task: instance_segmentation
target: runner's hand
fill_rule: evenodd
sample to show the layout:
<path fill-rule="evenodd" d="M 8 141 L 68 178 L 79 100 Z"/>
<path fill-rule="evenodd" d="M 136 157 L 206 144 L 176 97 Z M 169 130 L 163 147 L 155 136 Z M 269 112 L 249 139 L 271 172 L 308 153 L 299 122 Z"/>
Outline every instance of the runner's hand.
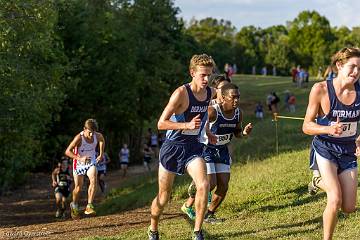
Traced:
<path fill-rule="evenodd" d="M 329 134 L 337 136 L 340 136 L 341 135 L 343 131 L 343 126 L 341 122 L 340 124 L 340 120 L 338 116 L 337 118 L 337 122 L 333 125 L 329 126 L 329 132 L 330 130 Z"/>
<path fill-rule="evenodd" d="M 206 133 L 208 138 L 208 142 L 211 144 L 215 145 L 217 142 L 217 136 L 215 135 L 209 131 L 209 132 Z"/>
<path fill-rule="evenodd" d="M 360 156 L 360 146 L 357 146 L 356 149 L 355 156 Z"/>
<path fill-rule="evenodd" d="M 248 123 L 245 127 L 243 131 L 243 135 L 246 136 L 250 134 L 252 130 L 252 123 Z"/>
<path fill-rule="evenodd" d="M 187 129 L 190 129 L 191 130 L 200 128 L 201 124 L 200 114 L 199 114 L 195 116 L 191 121 L 186 124 Z"/>
<path fill-rule="evenodd" d="M 356 156 L 360 156 L 360 136 L 357 136 L 359 137 L 355 140 L 356 146 L 356 150 L 355 154 Z"/>
<path fill-rule="evenodd" d="M 78 161 L 83 164 L 88 164 L 90 161 L 90 157 L 84 156 L 80 157 L 79 156 Z"/>
<path fill-rule="evenodd" d="M 96 163 L 98 163 L 102 160 L 102 156 L 99 155 L 96 159 Z"/>

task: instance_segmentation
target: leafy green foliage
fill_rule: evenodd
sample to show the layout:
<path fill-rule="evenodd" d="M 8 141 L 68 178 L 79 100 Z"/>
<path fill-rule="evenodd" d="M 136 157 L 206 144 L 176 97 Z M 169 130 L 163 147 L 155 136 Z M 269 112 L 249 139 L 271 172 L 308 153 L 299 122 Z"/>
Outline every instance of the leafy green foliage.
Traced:
<path fill-rule="evenodd" d="M 64 2 L 60 5 L 60 12 L 61 20 L 59 24 L 64 42 L 66 53 L 73 65 L 69 77 L 78 79 L 77 84 L 69 92 L 63 120 L 59 125 L 59 130 L 69 129 L 73 130 L 73 134 L 81 129 L 83 121 L 90 117 L 96 118 L 100 124 L 101 130 L 107 138 L 108 149 L 112 149 L 111 155 L 116 156 L 118 149 L 122 142 L 128 142 L 132 148 L 133 162 L 139 161 L 138 150 L 141 143 L 141 137 L 145 122 L 155 119 L 159 116 L 161 109 L 159 105 L 164 103 L 173 89 L 185 80 L 187 69 L 184 60 L 188 55 L 186 39 L 182 34 L 182 24 L 176 19 L 177 10 L 170 1 L 163 0 L 141 1 L 106 1 L 94 2 L 80 1 Z M 70 110 L 72 114 L 67 114 Z"/>
<path fill-rule="evenodd" d="M 2 147 L 0 155 L 0 189 L 5 190 L 12 184 L 21 182 L 26 172 L 39 164 L 44 156 L 42 155 L 47 130 L 58 117 L 57 113 L 61 110 L 61 103 L 65 97 L 62 79 L 67 60 L 62 50 L 62 44 L 54 31 L 57 20 L 57 13 L 51 1 L 1 1 L 2 13 L 0 20 L 0 79 L 0 92 L 1 109 L 0 124 L 0 143 Z"/>
<path fill-rule="evenodd" d="M 188 27 L 185 32 L 194 37 L 194 38 L 200 46 L 201 50 L 214 57 L 219 68 L 220 69 L 224 64 L 229 62 L 234 64 L 235 60 L 235 55 L 233 51 L 233 40 L 235 32 L 235 28 L 230 21 L 226 21 L 222 19 L 218 20 L 213 18 L 206 18 L 199 21 L 194 19 L 194 20 L 190 22 Z"/>
<path fill-rule="evenodd" d="M 326 66 L 328 60 L 333 53 L 329 51 L 331 44 L 334 40 L 334 37 L 331 31 L 331 28 L 328 20 L 315 11 L 302 11 L 289 25 L 289 38 L 291 45 L 295 52 L 297 57 L 297 62 L 301 65 L 305 67 L 316 66 Z"/>

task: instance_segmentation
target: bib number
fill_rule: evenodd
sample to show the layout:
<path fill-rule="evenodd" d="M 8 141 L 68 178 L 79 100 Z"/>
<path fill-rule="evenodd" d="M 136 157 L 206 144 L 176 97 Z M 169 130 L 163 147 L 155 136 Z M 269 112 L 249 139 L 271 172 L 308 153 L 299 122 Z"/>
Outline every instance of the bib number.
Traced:
<path fill-rule="evenodd" d="M 230 142 L 232 137 L 232 135 L 230 134 L 225 134 L 223 135 L 217 135 L 217 141 L 216 145 L 224 145 Z"/>
<path fill-rule="evenodd" d="M 357 131 L 357 122 L 345 122 L 340 124 L 342 124 L 342 131 L 343 131 L 339 136 L 331 135 L 330 134 L 328 135 L 336 138 L 340 138 L 349 137 L 356 135 Z M 330 125 L 331 126 L 336 124 L 336 122 L 331 122 Z"/>
<path fill-rule="evenodd" d="M 57 186 L 64 187 L 68 185 L 67 182 L 61 181 L 57 184 L 59 185 Z"/>

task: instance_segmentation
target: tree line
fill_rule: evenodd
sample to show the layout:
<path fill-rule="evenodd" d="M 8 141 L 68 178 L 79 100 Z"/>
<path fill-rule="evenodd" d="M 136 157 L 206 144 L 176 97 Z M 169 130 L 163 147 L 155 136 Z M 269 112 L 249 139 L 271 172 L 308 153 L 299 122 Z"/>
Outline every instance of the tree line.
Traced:
<path fill-rule="evenodd" d="M 138 155 L 144 128 L 159 116 L 169 96 L 176 86 L 188 81 L 188 61 L 193 54 L 205 52 L 215 58 L 220 73 L 225 62 L 236 63 L 240 73 L 250 73 L 253 66 L 276 66 L 280 74 L 287 75 L 292 65 L 300 65 L 316 72 L 318 67 L 328 65 L 330 55 L 341 47 L 347 45 L 356 46 L 360 40 L 360 28 L 332 28 L 327 19 L 314 11 L 304 11 L 284 26 L 274 26 L 264 29 L 248 26 L 237 31 L 230 21 L 208 18 L 186 22 L 178 17 L 179 10 L 172 0 L 28 0 L 0 0 L 0 101 L 0 193 L 24 181 L 29 172 L 36 170 L 49 170 L 62 154 L 72 137 L 82 129 L 83 122 L 88 118 L 96 118 L 100 125 L 100 130 L 106 138 L 107 148 L 113 158 L 117 160 L 117 153 L 122 142 L 129 143 L 133 151 L 133 161 L 141 161 Z"/>

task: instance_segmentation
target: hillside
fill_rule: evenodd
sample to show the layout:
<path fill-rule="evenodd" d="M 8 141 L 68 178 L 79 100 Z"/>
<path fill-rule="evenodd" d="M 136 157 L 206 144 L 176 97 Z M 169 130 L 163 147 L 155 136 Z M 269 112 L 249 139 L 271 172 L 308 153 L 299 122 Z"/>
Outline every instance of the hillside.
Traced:
<path fill-rule="evenodd" d="M 325 193 L 321 192 L 313 197 L 307 193 L 307 185 L 312 174 L 308 169 L 308 147 L 312 139 L 301 132 L 301 120 L 279 120 L 278 126 L 279 156 L 275 150 L 275 126 L 268 111 L 264 120 L 256 120 L 253 112 L 257 101 L 265 102 L 266 96 L 270 91 L 276 91 L 282 100 L 285 90 L 291 90 L 297 97 L 297 112 L 290 115 L 281 107 L 281 115 L 303 117 L 310 87 L 300 89 L 293 87 L 290 78 L 239 75 L 234 81 L 240 86 L 241 96 L 241 107 L 244 111 L 244 123 L 252 122 L 254 126 L 253 134 L 247 139 L 236 140 L 233 145 L 235 150 L 228 195 L 216 214 L 226 219 L 224 223 L 215 225 L 204 224 L 206 239 L 321 239 L 322 213 L 325 206 Z M 139 166 L 139 171 L 126 181 L 122 181 L 116 171 L 108 175 L 111 189 L 107 197 L 98 197 L 98 212 L 100 216 L 93 218 L 85 218 L 78 221 L 68 220 L 57 222 L 52 218 L 52 204 L 47 198 L 46 191 L 48 176 L 39 176 L 39 183 L 23 189 L 21 199 L 16 192 L 0 199 L 0 217 L 1 221 L 0 238 L 7 239 L 15 239 L 15 235 L 35 239 L 98 239 L 146 239 L 146 230 L 150 220 L 149 213 L 149 206 L 157 190 L 156 174 L 144 174 Z M 189 176 L 177 177 L 171 201 L 164 213 L 160 226 L 161 239 L 190 239 L 193 224 L 179 210 L 186 197 L 186 189 L 190 181 Z M 341 214 L 334 239 L 359 239 L 360 233 L 358 226 L 360 218 L 356 212 L 345 219 Z M 32 191 L 37 197 L 32 198 Z M 26 209 L 33 209 L 32 214 Z M 10 214 L 12 207 L 14 214 Z"/>

